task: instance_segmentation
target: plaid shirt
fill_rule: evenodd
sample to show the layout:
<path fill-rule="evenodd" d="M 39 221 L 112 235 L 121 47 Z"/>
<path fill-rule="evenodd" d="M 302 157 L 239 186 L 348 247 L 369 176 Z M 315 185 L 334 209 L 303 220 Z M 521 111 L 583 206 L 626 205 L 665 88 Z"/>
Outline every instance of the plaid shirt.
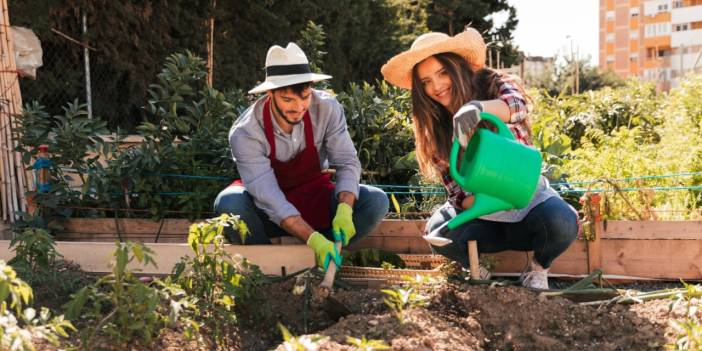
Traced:
<path fill-rule="evenodd" d="M 506 75 L 500 75 L 497 82 L 499 95 L 497 98 L 505 102 L 510 110 L 510 121 L 507 125 L 517 141 L 529 146 L 533 145 L 529 135 L 529 126 L 526 119 L 528 112 L 526 99 L 518 88 L 516 83 Z M 448 193 L 448 201 L 456 209 L 462 209 L 461 203 L 469 194 L 463 191 L 459 185 L 450 177 L 447 166 L 441 167 L 441 180 Z"/>

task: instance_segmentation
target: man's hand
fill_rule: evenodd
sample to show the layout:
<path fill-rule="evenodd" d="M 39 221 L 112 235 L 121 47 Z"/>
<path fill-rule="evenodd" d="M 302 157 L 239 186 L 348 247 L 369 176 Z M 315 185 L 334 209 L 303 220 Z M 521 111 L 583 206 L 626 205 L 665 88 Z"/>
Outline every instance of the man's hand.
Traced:
<path fill-rule="evenodd" d="M 353 209 L 347 204 L 341 201 L 337 208 L 336 214 L 332 222 L 332 231 L 336 241 L 342 241 L 343 246 L 347 246 L 351 238 L 356 234 L 356 230 L 352 220 Z"/>
<path fill-rule="evenodd" d="M 461 107 L 453 117 L 453 136 L 454 140 L 458 140 L 461 147 L 466 147 L 468 143 L 468 138 L 467 134 L 477 127 L 480 120 L 480 114 L 483 109 L 482 105 L 479 101 L 473 100 Z"/>
<path fill-rule="evenodd" d="M 333 260 L 337 267 L 341 267 L 342 260 L 341 256 L 333 242 L 330 241 L 321 234 L 315 231 L 310 236 L 307 241 L 307 245 L 315 252 L 316 262 L 318 266 L 323 268 L 326 271 L 329 265 L 329 262 Z"/>

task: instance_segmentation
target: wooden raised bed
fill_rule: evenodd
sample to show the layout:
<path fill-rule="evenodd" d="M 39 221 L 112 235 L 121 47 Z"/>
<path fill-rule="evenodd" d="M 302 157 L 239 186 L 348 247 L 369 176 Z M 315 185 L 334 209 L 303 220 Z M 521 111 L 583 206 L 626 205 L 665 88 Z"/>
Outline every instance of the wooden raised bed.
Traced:
<path fill-rule="evenodd" d="M 702 280 L 702 221 L 607 221 L 599 224 L 597 240 L 590 242 L 578 240 L 561 256 L 554 263 L 550 271 L 555 275 L 583 276 L 597 268 L 603 269 L 606 274 L 611 276 L 664 279 Z M 158 236 L 158 243 L 185 243 L 190 221 L 179 219 L 168 219 L 156 222 L 143 219 L 73 219 L 57 223 L 65 228 L 57 236 L 58 241 L 113 242 L 120 239 L 153 243 Z M 431 254 L 431 249 L 422 238 L 425 222 L 420 220 L 385 220 L 375 231 L 354 245 L 351 249 L 376 248 L 404 254 Z M 496 273 L 520 273 L 527 262 L 527 256 L 522 252 L 505 252 L 493 255 L 498 261 Z M 285 247 L 294 247 L 302 243 L 292 237 L 276 241 L 283 243 Z M 273 246 L 263 246 L 267 256 L 282 248 Z M 256 263 L 256 258 L 249 258 Z"/>

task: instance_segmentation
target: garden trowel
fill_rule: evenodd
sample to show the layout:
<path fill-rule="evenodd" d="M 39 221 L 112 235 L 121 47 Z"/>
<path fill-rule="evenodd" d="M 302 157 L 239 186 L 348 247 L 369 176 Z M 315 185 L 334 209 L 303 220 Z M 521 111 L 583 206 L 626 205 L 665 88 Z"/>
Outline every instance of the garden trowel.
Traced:
<path fill-rule="evenodd" d="M 332 319 L 337 320 L 348 315 L 352 313 L 349 308 L 338 300 L 332 296 L 332 289 L 336 272 L 338 268 L 333 260 L 331 260 L 324 277 L 320 285 L 322 297 L 324 299 L 323 308 Z M 341 241 L 335 241 L 335 246 L 340 255 L 342 246 Z"/>

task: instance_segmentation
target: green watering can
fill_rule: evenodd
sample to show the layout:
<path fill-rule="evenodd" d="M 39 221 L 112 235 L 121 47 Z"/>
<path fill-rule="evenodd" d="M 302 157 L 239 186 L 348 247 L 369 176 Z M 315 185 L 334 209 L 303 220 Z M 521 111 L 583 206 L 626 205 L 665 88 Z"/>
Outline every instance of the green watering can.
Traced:
<path fill-rule="evenodd" d="M 508 127 L 495 115 L 483 112 L 480 119 L 489 121 L 497 127 L 497 134 L 485 128 L 477 129 L 463 154 L 460 171 L 458 167 L 458 157 L 460 146 L 457 140 L 454 140 L 450 156 L 450 176 L 466 191 L 471 192 L 475 196 L 474 205 L 423 238 L 435 246 L 443 246 L 452 242 L 443 236 L 448 232 L 473 219 L 500 211 L 524 208 L 530 203 L 540 179 L 542 158 L 540 151 L 517 142 Z"/>

